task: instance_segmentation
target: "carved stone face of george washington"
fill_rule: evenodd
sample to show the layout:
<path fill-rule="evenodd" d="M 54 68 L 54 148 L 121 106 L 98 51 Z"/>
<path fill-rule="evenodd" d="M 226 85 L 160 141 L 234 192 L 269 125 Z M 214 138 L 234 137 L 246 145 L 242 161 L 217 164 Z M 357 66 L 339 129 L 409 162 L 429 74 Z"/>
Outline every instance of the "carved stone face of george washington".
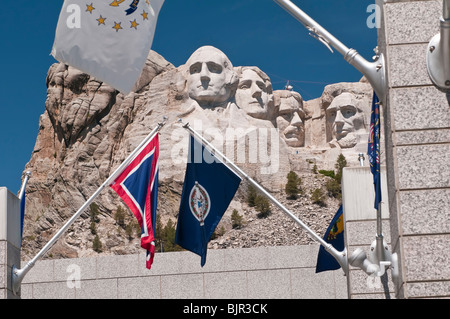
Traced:
<path fill-rule="evenodd" d="M 187 68 L 187 85 L 189 97 L 197 101 L 201 107 L 210 108 L 223 105 L 230 99 L 233 92 L 233 86 L 237 79 L 231 63 L 224 53 L 217 49 L 211 46 L 204 46 L 195 51 L 188 60 L 186 64 Z"/>

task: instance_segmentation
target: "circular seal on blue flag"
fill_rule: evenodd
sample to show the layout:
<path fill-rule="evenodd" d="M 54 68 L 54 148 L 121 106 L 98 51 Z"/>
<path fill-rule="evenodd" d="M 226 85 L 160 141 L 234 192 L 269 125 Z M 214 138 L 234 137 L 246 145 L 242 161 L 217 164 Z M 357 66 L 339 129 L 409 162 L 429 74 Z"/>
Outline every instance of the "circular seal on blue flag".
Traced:
<path fill-rule="evenodd" d="M 200 226 L 203 226 L 206 218 L 209 213 L 211 204 L 210 198 L 208 193 L 204 187 L 197 182 L 196 181 L 190 193 L 189 200 L 189 206 L 192 213 L 196 219 L 200 222 Z"/>

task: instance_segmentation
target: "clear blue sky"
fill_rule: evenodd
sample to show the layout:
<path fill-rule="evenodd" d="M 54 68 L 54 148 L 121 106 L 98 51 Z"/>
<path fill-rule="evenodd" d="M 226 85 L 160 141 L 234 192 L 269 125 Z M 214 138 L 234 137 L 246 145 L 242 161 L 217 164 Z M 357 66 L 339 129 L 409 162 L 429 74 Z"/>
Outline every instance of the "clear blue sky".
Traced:
<path fill-rule="evenodd" d="M 230 59 L 234 66 L 257 65 L 271 77 L 274 89 L 282 89 L 288 80 L 306 101 L 320 96 L 326 84 L 358 80 L 363 76 L 347 63 L 339 53 L 331 54 L 321 43 L 309 36 L 305 28 L 272 0 L 166 0 L 161 11 L 152 48 L 176 66 L 183 64 L 194 50 L 203 45 L 212 45 L 222 50 Z M 0 89 L 1 98 L 0 135 L 0 187 L 5 186 L 15 194 L 20 188 L 22 172 L 31 155 L 37 137 L 39 116 L 45 111 L 47 69 L 56 61 L 50 55 L 59 14 L 64 0 L 2 0 L 3 8 L 0 13 L 0 22 L 2 39 Z M 366 59 L 371 60 L 376 43 L 377 31 L 367 26 L 366 21 L 370 14 L 365 11 L 375 0 L 291 0 L 348 47 L 356 49 Z M 83 4 L 90 0 L 79 0 Z"/>

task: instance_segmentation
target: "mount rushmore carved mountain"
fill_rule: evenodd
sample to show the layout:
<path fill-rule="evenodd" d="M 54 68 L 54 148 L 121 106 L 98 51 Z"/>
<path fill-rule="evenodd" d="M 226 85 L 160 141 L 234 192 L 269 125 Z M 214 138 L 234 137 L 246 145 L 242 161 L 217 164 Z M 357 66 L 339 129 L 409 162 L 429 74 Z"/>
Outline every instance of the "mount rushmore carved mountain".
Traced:
<path fill-rule="evenodd" d="M 24 170 L 32 173 L 27 187 L 23 250 L 24 259 L 31 258 L 81 206 L 149 132 L 166 116 L 167 123 L 160 132 L 160 164 L 158 210 L 162 225 L 176 222 L 187 160 L 188 134 L 177 119 L 187 122 L 230 158 L 250 176 L 260 183 L 317 233 L 322 235 L 340 204 L 338 198 L 329 195 L 320 205 L 315 203 L 311 193 L 318 188 L 323 190 L 330 177 L 318 174 L 317 170 L 334 170 L 338 156 L 343 153 L 349 166 L 358 166 L 358 152 L 366 153 L 372 90 L 366 81 L 328 85 L 320 98 L 304 101 L 298 92 L 287 90 L 273 90 L 269 77 L 257 67 L 243 66 L 235 67 L 223 52 L 211 46 L 204 46 L 195 51 L 184 65 L 176 67 L 154 51 L 150 51 L 144 70 L 133 91 L 125 96 L 109 86 L 65 64 L 57 63 L 50 67 L 47 77 L 47 97 L 44 111 L 39 120 L 39 131 L 31 157 Z M 49 251 L 47 257 L 80 257 L 94 255 L 100 251 L 92 246 L 95 239 L 100 241 L 102 254 L 128 254 L 141 252 L 138 236 L 125 227 L 136 223 L 135 219 L 114 191 L 106 188 L 97 198 L 94 205 L 81 216 Z M 271 214 L 263 218 L 258 217 L 258 212 L 247 204 L 247 184 L 243 182 L 219 226 L 220 234 L 209 243 L 211 248 L 243 247 L 303 244 L 312 241 L 302 229 L 272 205 Z M 302 194 L 295 200 L 286 200 L 285 186 L 289 171 L 295 171 L 301 179 Z M 243 219 L 240 229 L 234 228 L 230 218 L 234 209 Z"/>

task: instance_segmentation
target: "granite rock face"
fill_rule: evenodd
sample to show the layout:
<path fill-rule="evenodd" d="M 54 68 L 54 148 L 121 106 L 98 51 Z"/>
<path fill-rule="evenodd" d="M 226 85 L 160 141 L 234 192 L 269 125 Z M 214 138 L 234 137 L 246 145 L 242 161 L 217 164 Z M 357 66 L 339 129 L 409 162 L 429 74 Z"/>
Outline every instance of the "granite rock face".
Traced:
<path fill-rule="evenodd" d="M 297 92 L 286 90 L 274 91 L 267 75 L 257 67 L 234 67 L 223 52 L 213 47 L 202 47 L 193 54 L 186 64 L 176 67 L 151 50 L 135 91 L 125 96 L 109 86 L 69 66 L 59 63 L 50 66 L 47 77 L 47 98 L 44 112 L 39 119 L 39 131 L 31 158 L 24 170 L 33 172 L 27 187 L 23 254 L 26 259 L 33 256 L 78 209 L 153 128 L 167 116 L 167 123 L 160 132 L 160 186 L 158 212 L 164 225 L 170 219 L 176 221 L 186 164 L 188 133 L 177 120 L 187 122 L 221 150 L 248 174 L 281 200 L 285 200 L 284 188 L 288 172 L 294 170 L 304 181 L 304 193 L 297 202 L 286 202 L 296 213 L 311 221 L 318 233 L 323 233 L 338 207 L 339 201 L 329 197 L 327 207 L 319 207 L 311 202 L 311 190 L 324 187 L 328 177 L 312 173 L 314 164 L 320 169 L 333 169 L 338 155 L 342 152 L 350 165 L 358 165 L 357 152 L 367 148 L 368 116 L 366 110 L 371 104 L 371 87 L 366 82 L 334 84 L 326 87 L 321 98 L 305 102 Z M 104 254 L 126 254 L 140 251 L 138 236 L 126 229 L 125 225 L 135 223 L 134 217 L 113 191 L 107 187 L 96 200 L 96 217 L 87 210 L 48 253 L 49 257 L 80 257 L 98 254 L 93 249 L 93 239 L 98 235 Z M 211 248 L 244 247 L 287 244 L 286 231 L 296 227 L 280 212 L 273 212 L 276 223 L 253 217 L 257 213 L 245 203 L 245 185 L 243 184 L 222 220 L 226 236 L 211 243 Z M 334 100 L 344 93 L 352 95 L 354 115 L 359 117 L 358 134 L 362 136 L 354 146 L 344 148 L 339 145 L 337 110 L 333 114 L 327 110 Z M 233 208 L 244 215 L 246 236 L 232 235 L 240 230 L 231 229 L 230 215 Z M 291 233 L 292 243 L 303 243 L 307 235 L 302 231 Z M 124 207 L 126 211 L 124 222 L 117 217 L 118 206 Z M 271 233 L 270 238 L 258 241 L 263 233 Z M 340 104 L 337 109 L 350 106 Z M 226 244 L 233 237 L 235 242 Z"/>

